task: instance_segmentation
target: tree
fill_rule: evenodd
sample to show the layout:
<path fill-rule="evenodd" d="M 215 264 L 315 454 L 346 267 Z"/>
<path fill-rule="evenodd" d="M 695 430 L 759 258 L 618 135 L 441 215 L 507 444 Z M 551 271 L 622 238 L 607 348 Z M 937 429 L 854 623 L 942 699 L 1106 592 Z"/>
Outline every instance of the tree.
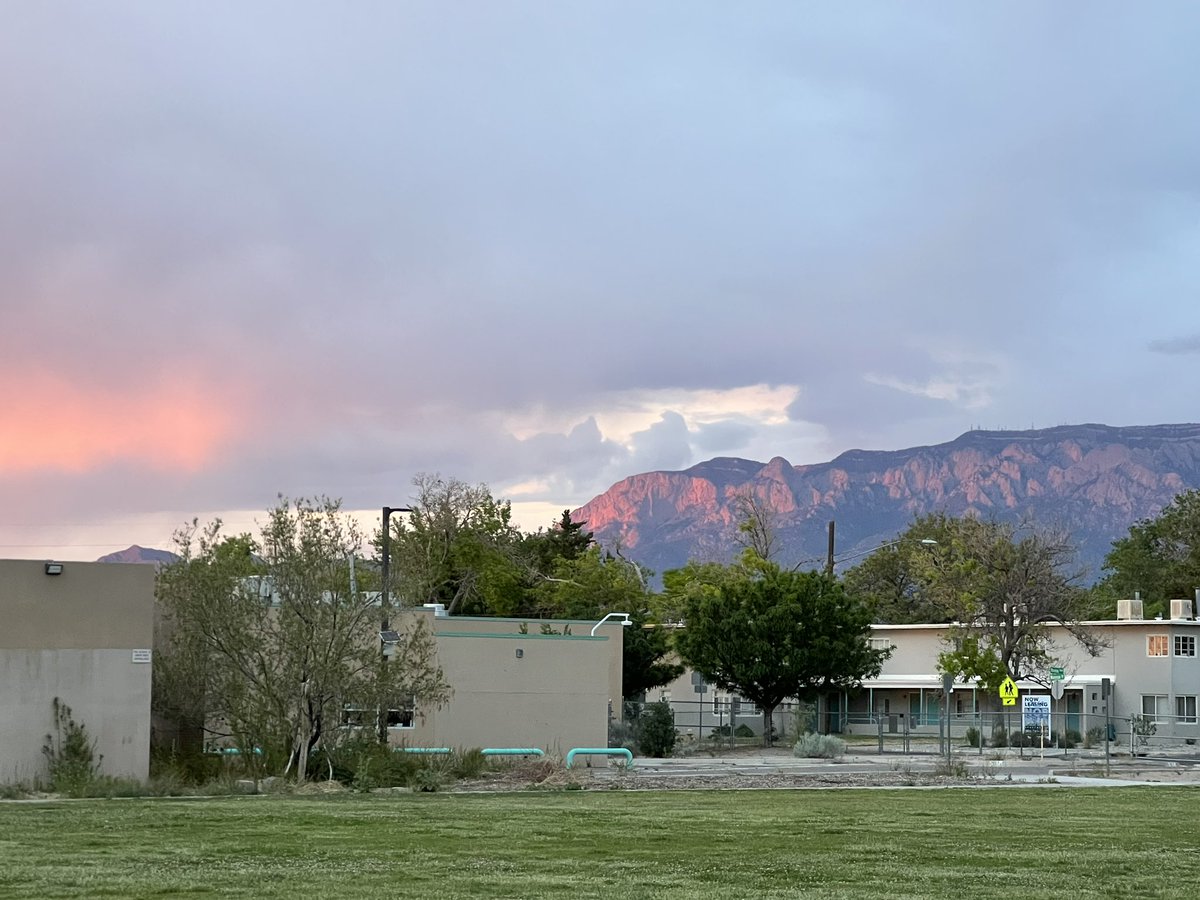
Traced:
<path fill-rule="evenodd" d="M 785 698 L 811 699 L 831 690 L 849 689 L 878 674 L 889 652 L 869 645 L 870 615 L 867 607 L 846 594 L 839 582 L 823 573 L 786 571 L 774 564 L 759 559 L 753 569 L 741 566 L 729 567 L 722 573 L 706 568 L 707 580 L 694 582 L 684 604 L 685 627 L 676 636 L 676 646 L 682 660 L 708 680 L 755 703 L 764 713 L 764 742 L 770 741 L 772 713 Z"/>
<path fill-rule="evenodd" d="M 771 561 L 778 550 L 778 513 L 773 505 L 750 489 L 734 496 L 731 506 L 738 519 L 737 531 L 734 537 L 735 542 L 749 552 L 761 559 Z"/>
<path fill-rule="evenodd" d="M 337 741 L 346 708 L 377 709 L 382 715 L 410 699 L 436 707 L 449 699 L 449 688 L 437 666 L 433 638 L 420 622 L 398 632 L 392 655 L 386 664 L 380 654 L 378 608 L 373 596 L 351 590 L 348 561 L 361 542 L 352 520 L 342 515 L 337 501 L 282 501 L 270 512 L 259 542 L 246 535 L 223 539 L 219 520 L 201 530 L 195 522 L 176 536 L 180 561 L 159 571 L 156 594 L 164 611 L 166 644 L 156 676 L 159 708 L 198 717 L 211 730 L 233 739 L 253 768 L 295 770 L 298 781 L 304 779 L 310 752 Z"/>
<path fill-rule="evenodd" d="M 952 533 L 924 558 L 922 580 L 931 599 L 952 624 L 948 631 L 949 648 L 939 656 L 939 666 L 945 673 L 977 679 L 986 690 L 994 692 L 1005 677 L 1049 683 L 1048 670 L 1056 662 L 1053 635 L 1048 625 L 1058 625 L 1090 655 L 1098 655 L 1106 644 L 1083 623 L 1091 611 L 1088 594 L 1078 584 L 1082 574 L 1073 568 L 1076 551 L 1065 532 L 966 518 L 953 521 Z"/>
<path fill-rule="evenodd" d="M 549 576 L 536 586 L 537 609 L 540 614 L 553 617 L 598 620 L 608 612 L 629 612 L 633 625 L 623 629 L 623 675 L 622 694 L 625 699 L 637 699 L 650 689 L 669 683 L 682 673 L 682 667 L 667 660 L 671 648 L 665 630 L 654 626 L 649 607 L 650 598 L 645 575 L 636 564 L 608 554 L 594 546 L 576 558 L 560 558 Z"/>
<path fill-rule="evenodd" d="M 457 479 L 446 480 L 437 475 L 421 474 L 412 480 L 417 493 L 410 504 L 411 513 L 391 518 L 391 559 L 395 593 L 401 604 L 444 603 L 450 613 L 509 616 L 524 614 L 529 583 L 528 570 L 519 548 L 523 537 L 511 521 L 511 503 L 494 498 L 486 484 L 471 485 Z"/>
<path fill-rule="evenodd" d="M 1100 586 L 1100 592 L 1108 602 L 1108 614 L 1113 614 L 1114 599 L 1131 596 L 1138 590 L 1146 604 L 1146 616 L 1167 612 L 1166 601 L 1178 597 L 1189 598 L 1200 585 L 1200 489 L 1180 493 L 1157 517 L 1142 520 L 1132 526 L 1127 536 L 1114 542 L 1102 568 L 1109 573 Z"/>
<path fill-rule="evenodd" d="M 957 521 L 943 513 L 934 513 L 916 519 L 910 527 L 893 542 L 874 551 L 860 563 L 847 571 L 843 577 L 846 591 L 871 605 L 875 622 L 891 624 L 916 624 L 948 621 L 950 611 L 930 591 L 926 577 L 931 545 L 921 543 L 927 540 L 937 541 L 936 546 L 950 546 L 957 529 Z"/>
<path fill-rule="evenodd" d="M 593 544 L 593 534 L 585 530 L 586 522 L 573 522 L 569 510 L 564 510 L 560 519 L 548 529 L 542 529 L 524 536 L 523 547 L 526 557 L 536 573 L 543 576 L 550 575 L 556 563 L 560 560 L 576 560 Z"/>

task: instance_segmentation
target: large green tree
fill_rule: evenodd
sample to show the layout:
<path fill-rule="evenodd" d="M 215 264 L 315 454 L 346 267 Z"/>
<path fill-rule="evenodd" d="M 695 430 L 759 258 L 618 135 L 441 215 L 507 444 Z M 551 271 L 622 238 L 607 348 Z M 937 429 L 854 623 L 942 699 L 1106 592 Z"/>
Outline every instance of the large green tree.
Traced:
<path fill-rule="evenodd" d="M 934 623 L 947 621 L 952 611 L 930 592 L 928 577 L 931 548 L 951 546 L 958 526 L 956 520 L 943 513 L 934 513 L 918 519 L 895 540 L 876 550 L 844 574 L 843 581 L 848 593 L 870 604 L 876 622 L 890 624 Z"/>
<path fill-rule="evenodd" d="M 651 594 L 648 588 L 646 573 L 636 564 L 609 554 L 594 546 L 575 558 L 560 558 L 549 575 L 536 586 L 539 614 L 552 617 L 598 620 L 608 612 L 627 612 L 634 624 L 623 629 L 623 697 L 628 700 L 640 699 L 646 691 L 668 683 L 682 673 L 682 667 L 670 660 L 671 648 L 666 632 L 654 622 L 650 610 Z"/>
<path fill-rule="evenodd" d="M 1107 615 L 1114 614 L 1116 599 L 1132 597 L 1135 591 L 1141 593 L 1147 616 L 1167 612 L 1166 602 L 1174 598 L 1191 598 L 1200 586 L 1200 491 L 1192 490 L 1180 494 L 1157 516 L 1140 521 L 1131 527 L 1127 536 L 1113 542 L 1112 549 L 1105 559 L 1104 568 L 1108 574 L 1098 587 L 1098 594 L 1104 598 Z"/>
<path fill-rule="evenodd" d="M 888 651 L 871 647 L 869 639 L 871 619 L 868 607 L 847 594 L 840 583 L 825 573 L 786 571 L 772 563 L 760 559 L 722 569 L 711 567 L 696 568 L 691 584 L 684 589 L 683 613 L 686 625 L 677 633 L 676 648 L 683 661 L 710 681 L 755 703 L 764 713 L 764 740 L 769 742 L 771 716 L 778 705 L 787 698 L 812 699 L 828 691 L 854 688 L 879 672 Z"/>
<path fill-rule="evenodd" d="M 400 630 L 387 663 L 381 656 L 378 607 L 373 596 L 352 588 L 348 561 L 362 543 L 352 519 L 342 514 L 337 501 L 281 501 L 269 514 L 258 541 L 244 535 L 224 539 L 219 520 L 202 529 L 196 523 L 177 534 L 178 562 L 159 571 L 156 594 L 163 611 L 165 647 L 157 656 L 156 703 L 161 712 L 181 714 L 203 722 L 208 729 L 235 742 L 248 762 L 304 778 L 310 753 L 339 739 L 345 708 L 388 710 L 415 698 L 420 703 L 437 707 L 449 698 L 449 689 L 436 662 L 433 638 L 419 622 Z"/>

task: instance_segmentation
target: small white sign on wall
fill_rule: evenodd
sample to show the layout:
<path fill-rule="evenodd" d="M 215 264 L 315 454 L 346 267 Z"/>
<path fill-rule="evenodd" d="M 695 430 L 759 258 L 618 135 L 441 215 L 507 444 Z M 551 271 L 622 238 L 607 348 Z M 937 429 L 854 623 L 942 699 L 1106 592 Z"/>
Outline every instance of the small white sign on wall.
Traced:
<path fill-rule="evenodd" d="M 152 651 L 149 649 L 134 649 L 132 652 L 132 663 L 145 664 L 151 663 L 152 657 Z"/>

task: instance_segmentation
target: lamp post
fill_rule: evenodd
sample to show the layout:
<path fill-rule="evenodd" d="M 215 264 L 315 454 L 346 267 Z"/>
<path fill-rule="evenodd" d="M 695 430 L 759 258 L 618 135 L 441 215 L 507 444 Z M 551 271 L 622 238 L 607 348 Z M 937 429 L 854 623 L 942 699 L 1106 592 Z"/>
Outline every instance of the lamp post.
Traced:
<path fill-rule="evenodd" d="M 381 644 L 380 655 L 381 675 L 387 663 L 389 641 L 383 636 L 390 635 L 390 605 L 389 588 L 390 566 L 390 517 L 392 513 L 412 513 L 411 508 L 383 506 L 382 511 L 381 583 Z M 381 702 L 378 719 L 378 733 L 379 743 L 384 745 L 388 744 L 388 710 L 385 704 Z"/>
<path fill-rule="evenodd" d="M 611 612 L 606 614 L 599 622 L 592 626 L 592 637 L 595 637 L 596 632 L 602 624 L 606 623 L 608 619 L 613 619 L 618 617 L 622 617 L 622 625 L 624 629 L 635 623 L 629 616 L 629 612 Z"/>

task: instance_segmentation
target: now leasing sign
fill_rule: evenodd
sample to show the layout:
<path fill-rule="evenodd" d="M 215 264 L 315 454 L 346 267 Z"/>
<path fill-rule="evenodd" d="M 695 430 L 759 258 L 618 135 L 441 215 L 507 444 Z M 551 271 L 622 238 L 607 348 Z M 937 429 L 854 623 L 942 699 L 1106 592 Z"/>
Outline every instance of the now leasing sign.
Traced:
<path fill-rule="evenodd" d="M 1035 728 L 1044 731 L 1049 730 L 1050 722 L 1050 711 L 1051 697 L 1044 695 L 1031 695 L 1027 694 L 1022 697 L 1022 730 L 1029 730 Z"/>

